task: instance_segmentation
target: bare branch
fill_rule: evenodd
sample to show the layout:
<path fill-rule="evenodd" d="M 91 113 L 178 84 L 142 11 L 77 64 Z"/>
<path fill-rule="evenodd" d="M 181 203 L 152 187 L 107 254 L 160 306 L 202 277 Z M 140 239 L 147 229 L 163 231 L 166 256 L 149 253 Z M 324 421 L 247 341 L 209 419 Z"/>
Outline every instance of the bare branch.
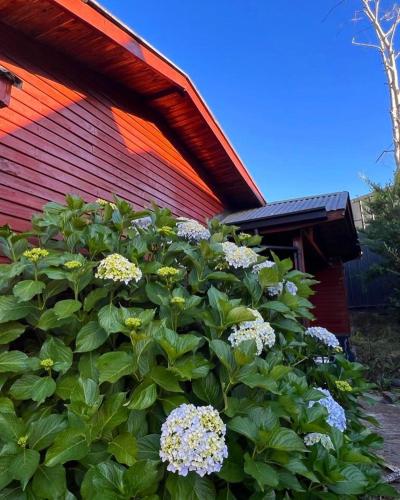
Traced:
<path fill-rule="evenodd" d="M 321 21 L 321 23 L 325 22 L 336 8 L 337 8 L 346 1 L 344 0 L 339 0 L 335 5 L 331 7 L 327 13 L 323 18 Z"/>
<path fill-rule="evenodd" d="M 364 42 L 360 42 L 356 41 L 355 37 L 353 37 L 352 42 L 352 44 L 356 46 L 360 46 L 369 48 L 373 48 L 378 50 L 382 52 L 382 48 L 378 45 L 370 43 Z"/>
<path fill-rule="evenodd" d="M 391 150 L 383 150 L 379 156 L 377 158 L 375 162 L 378 163 L 383 156 L 388 153 L 393 153 L 396 151 L 393 149 L 389 149 Z"/>

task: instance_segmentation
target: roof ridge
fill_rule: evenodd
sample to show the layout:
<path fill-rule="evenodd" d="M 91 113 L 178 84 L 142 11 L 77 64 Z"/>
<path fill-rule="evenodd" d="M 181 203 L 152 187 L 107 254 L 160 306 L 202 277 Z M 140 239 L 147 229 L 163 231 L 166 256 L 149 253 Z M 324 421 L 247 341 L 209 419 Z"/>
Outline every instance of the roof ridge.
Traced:
<path fill-rule="evenodd" d="M 334 192 L 316 195 L 305 196 L 301 197 L 275 201 L 266 203 L 266 206 L 282 204 L 292 202 L 297 202 L 303 200 L 316 199 L 325 197 L 338 195 L 345 194 L 349 195 L 349 191 L 337 191 L 339 192 Z"/>

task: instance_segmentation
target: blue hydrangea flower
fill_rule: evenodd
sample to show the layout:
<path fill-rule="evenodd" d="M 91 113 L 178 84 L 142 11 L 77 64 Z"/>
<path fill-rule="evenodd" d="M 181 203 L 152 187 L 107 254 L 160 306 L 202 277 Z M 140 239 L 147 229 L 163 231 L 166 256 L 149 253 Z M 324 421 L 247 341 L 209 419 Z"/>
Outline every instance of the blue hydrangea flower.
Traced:
<path fill-rule="evenodd" d="M 167 470 L 185 477 L 191 470 L 201 476 L 220 471 L 223 461 L 228 455 L 225 439 L 226 428 L 217 411 L 211 406 L 205 406 L 197 407 L 191 404 L 182 404 L 171 412 L 161 427 L 160 456 L 163 462 L 168 462 Z"/>
<path fill-rule="evenodd" d="M 296 285 L 292 282 L 290 281 L 286 281 L 285 286 L 286 291 L 292 295 L 295 296 L 297 293 L 298 289 Z"/>
<path fill-rule="evenodd" d="M 320 341 L 329 347 L 336 348 L 340 347 L 340 344 L 336 336 L 325 328 L 321 327 L 310 327 L 305 330 L 305 335 L 310 336 Z"/>
<path fill-rule="evenodd" d="M 317 401 L 312 401 L 308 404 L 311 408 L 314 404 L 318 403 L 327 409 L 328 412 L 327 423 L 333 427 L 335 427 L 342 432 L 347 428 L 345 411 L 341 405 L 335 401 L 329 391 L 329 390 L 321 388 L 316 388 L 327 396 Z"/>

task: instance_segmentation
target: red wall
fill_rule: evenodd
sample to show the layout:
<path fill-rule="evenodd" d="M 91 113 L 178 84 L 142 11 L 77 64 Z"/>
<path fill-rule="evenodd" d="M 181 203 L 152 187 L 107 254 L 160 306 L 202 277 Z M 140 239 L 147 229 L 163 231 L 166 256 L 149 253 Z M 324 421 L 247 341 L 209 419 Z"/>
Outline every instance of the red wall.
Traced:
<path fill-rule="evenodd" d="M 320 283 L 314 287 L 316 294 L 310 299 L 315 306 L 313 313 L 316 317 L 315 325 L 324 327 L 333 333 L 350 335 L 350 322 L 347 301 L 344 272 L 343 264 L 339 262 L 320 271 L 314 273 L 315 277 Z"/>
<path fill-rule="evenodd" d="M 141 208 L 153 200 L 162 206 L 171 208 L 174 213 L 202 220 L 224 210 L 223 204 L 189 156 L 156 116 L 140 101 L 134 101 L 130 93 L 62 56 L 24 38 L 0 24 L 0 63 L 23 80 L 23 89 L 13 88 L 9 107 L 0 109 L 0 225 L 8 223 L 18 230 L 28 229 L 31 213 L 39 210 L 46 201 L 61 201 L 66 193 L 78 193 L 88 200 L 99 197 L 110 199 L 113 192 Z"/>

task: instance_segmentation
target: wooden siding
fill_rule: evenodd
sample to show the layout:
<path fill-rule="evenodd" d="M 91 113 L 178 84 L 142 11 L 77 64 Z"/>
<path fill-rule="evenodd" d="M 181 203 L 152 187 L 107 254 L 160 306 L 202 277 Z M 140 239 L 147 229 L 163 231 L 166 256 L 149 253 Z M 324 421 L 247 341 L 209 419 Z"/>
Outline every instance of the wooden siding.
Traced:
<path fill-rule="evenodd" d="M 315 307 L 313 313 L 316 317 L 315 326 L 321 326 L 338 335 L 350 335 L 350 320 L 348 308 L 343 264 L 339 262 L 331 266 L 325 268 L 314 273 L 316 279 L 321 282 L 314 287 L 316 294 L 312 296 L 311 300 Z"/>
<path fill-rule="evenodd" d="M 39 210 L 49 200 L 62 201 L 64 194 L 71 192 L 78 193 L 89 201 L 99 197 L 109 199 L 113 192 L 140 208 L 152 201 L 170 208 L 176 214 L 203 220 L 223 210 L 224 206 L 201 167 L 185 150 L 160 117 L 151 112 L 146 105 L 125 88 L 116 86 L 99 75 L 86 69 L 64 56 L 30 41 L 0 23 L 0 63 L 23 80 L 23 89 L 12 88 L 10 106 L 0 109 L 0 224 L 9 223 L 17 230 L 27 229 L 32 212 Z"/>

